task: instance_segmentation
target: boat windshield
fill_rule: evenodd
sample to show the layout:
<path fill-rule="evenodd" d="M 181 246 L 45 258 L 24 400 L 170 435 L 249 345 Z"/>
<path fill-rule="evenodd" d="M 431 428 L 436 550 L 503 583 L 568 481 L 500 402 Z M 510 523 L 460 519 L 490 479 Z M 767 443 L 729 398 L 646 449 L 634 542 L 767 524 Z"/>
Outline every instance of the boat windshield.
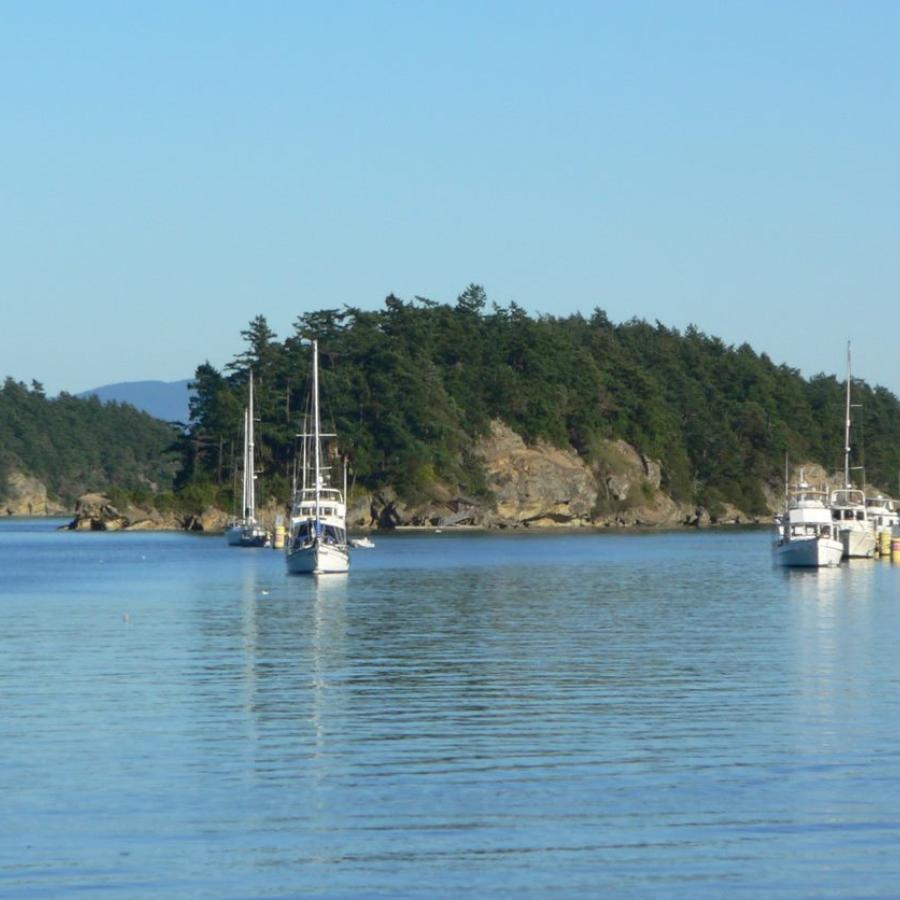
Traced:
<path fill-rule="evenodd" d="M 866 503 L 865 496 L 861 490 L 847 489 L 837 490 L 832 492 L 831 500 L 832 506 L 851 507 L 857 507 L 855 506 L 865 507 Z"/>
<path fill-rule="evenodd" d="M 294 549 L 309 545 L 318 536 L 322 543 L 330 545 L 345 545 L 347 540 L 345 529 L 334 525 L 324 523 L 320 521 L 317 526 L 314 519 L 308 519 L 297 523 L 293 531 L 291 544 Z"/>
<path fill-rule="evenodd" d="M 798 506 L 803 505 L 808 506 L 823 505 L 826 498 L 825 492 L 813 489 L 805 488 L 794 491 L 791 496 L 790 501 L 791 505 Z"/>
<path fill-rule="evenodd" d="M 866 521 L 866 514 L 864 508 L 850 507 L 845 507 L 837 506 L 832 509 L 832 517 L 834 521 Z"/>
<path fill-rule="evenodd" d="M 793 538 L 828 537 L 832 537 L 832 529 L 830 525 L 822 525 L 815 523 L 795 523 L 791 525 L 791 535 Z"/>

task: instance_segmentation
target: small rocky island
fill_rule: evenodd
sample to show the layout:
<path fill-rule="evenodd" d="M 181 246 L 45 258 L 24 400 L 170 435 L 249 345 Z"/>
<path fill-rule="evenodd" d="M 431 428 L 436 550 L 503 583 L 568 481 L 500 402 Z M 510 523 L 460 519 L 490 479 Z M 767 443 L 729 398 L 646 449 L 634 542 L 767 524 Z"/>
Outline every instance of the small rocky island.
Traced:
<path fill-rule="evenodd" d="M 220 510 L 210 508 L 199 515 L 170 512 L 161 512 L 151 507 L 130 505 L 120 509 L 113 505 L 107 496 L 101 493 L 88 493 L 81 496 L 77 501 L 73 519 L 62 528 L 69 530 L 92 531 L 189 531 L 215 533 L 224 531 L 228 515 Z"/>

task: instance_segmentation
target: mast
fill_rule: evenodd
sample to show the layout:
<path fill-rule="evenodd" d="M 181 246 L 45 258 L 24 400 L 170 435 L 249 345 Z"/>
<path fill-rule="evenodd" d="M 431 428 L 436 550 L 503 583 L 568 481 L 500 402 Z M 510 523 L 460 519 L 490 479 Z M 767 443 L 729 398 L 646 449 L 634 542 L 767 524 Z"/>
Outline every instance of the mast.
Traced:
<path fill-rule="evenodd" d="M 847 369 L 846 392 L 845 427 L 844 452 L 844 485 L 847 490 L 851 487 L 850 476 L 850 439 L 851 417 L 851 344 L 848 340 L 847 347 Z"/>
<path fill-rule="evenodd" d="M 320 454 L 320 424 L 319 401 L 318 362 L 318 345 L 317 340 L 313 340 L 313 407 L 314 429 L 314 466 L 315 488 L 315 516 L 318 532 L 318 524 L 320 516 L 320 467 L 321 463 Z"/>
<path fill-rule="evenodd" d="M 790 489 L 789 484 L 789 457 L 787 449 L 785 452 L 785 478 L 784 482 L 785 496 L 784 495 L 785 511 L 789 508 Z"/>
<path fill-rule="evenodd" d="M 253 392 L 253 373 L 250 369 L 249 388 L 248 433 L 247 461 L 248 465 L 247 471 L 249 476 L 247 480 L 247 511 L 246 516 L 255 522 L 255 480 L 254 449 L 254 415 Z"/>
<path fill-rule="evenodd" d="M 303 420 L 302 451 L 301 488 L 304 491 L 308 486 L 309 456 L 308 416 L 304 413 Z"/>
<path fill-rule="evenodd" d="M 242 455 L 242 468 L 243 472 L 242 487 L 242 505 L 241 520 L 245 520 L 248 514 L 248 412 L 245 406 L 244 417 L 243 442 Z"/>

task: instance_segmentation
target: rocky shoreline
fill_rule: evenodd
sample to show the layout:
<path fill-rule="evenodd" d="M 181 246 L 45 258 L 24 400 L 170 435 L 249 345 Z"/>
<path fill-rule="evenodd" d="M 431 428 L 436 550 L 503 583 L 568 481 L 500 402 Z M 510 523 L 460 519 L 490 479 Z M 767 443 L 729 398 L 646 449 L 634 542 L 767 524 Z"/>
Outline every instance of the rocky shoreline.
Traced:
<path fill-rule="evenodd" d="M 559 520 L 551 517 L 514 520 L 498 516 L 491 511 L 470 508 L 462 518 L 450 508 L 446 516 L 433 507 L 422 509 L 408 519 L 401 516 L 395 503 L 387 501 L 370 520 L 359 514 L 347 518 L 350 532 L 459 530 L 475 531 L 521 529 L 557 530 L 562 529 L 675 529 L 758 524 L 769 523 L 769 517 L 749 517 L 739 513 L 715 519 L 702 507 L 683 510 L 683 517 L 652 520 L 620 515 L 588 519 Z M 209 534 L 223 534 L 229 517 L 224 511 L 211 506 L 199 514 L 161 513 L 153 509 L 130 507 L 119 510 L 102 494 L 89 494 L 79 499 L 73 518 L 59 530 L 98 531 L 181 531 Z M 270 507 L 258 516 L 261 525 L 273 532 L 277 516 L 287 519 L 287 509 L 281 509 L 275 514 Z M 371 508 L 378 508 L 378 498 L 372 498 Z"/>
<path fill-rule="evenodd" d="M 492 529 L 543 528 L 671 528 L 769 523 L 772 515 L 751 516 L 733 507 L 726 507 L 714 515 L 702 507 L 677 503 L 662 489 L 662 461 L 647 458 L 624 441 L 603 441 L 590 463 L 570 448 L 560 448 L 541 441 L 529 446 L 508 426 L 494 421 L 489 434 L 473 448 L 483 463 L 490 500 L 461 496 L 442 483 L 434 483 L 420 502 L 405 500 L 389 489 L 373 493 L 352 493 L 346 521 L 351 532 L 413 528 L 469 528 Z M 223 533 L 230 517 L 226 511 L 212 507 L 190 514 L 133 506 L 119 509 L 102 493 L 88 493 L 79 498 L 72 521 L 65 527 L 72 530 L 121 531 L 157 530 Z M 48 500 L 46 489 L 35 479 L 15 473 L 14 503 L 5 503 L 8 515 L 58 515 L 66 511 Z M 277 517 L 287 518 L 288 509 L 273 499 L 257 509 L 261 525 L 273 531 Z M 770 509 L 778 508 L 780 497 L 776 489 L 765 486 Z"/>

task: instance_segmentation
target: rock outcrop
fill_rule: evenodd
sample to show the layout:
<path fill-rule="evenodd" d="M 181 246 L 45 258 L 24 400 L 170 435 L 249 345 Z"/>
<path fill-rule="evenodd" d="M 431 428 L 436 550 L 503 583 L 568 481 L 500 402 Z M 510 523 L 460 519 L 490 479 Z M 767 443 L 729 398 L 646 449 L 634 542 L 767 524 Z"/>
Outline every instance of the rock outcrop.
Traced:
<path fill-rule="evenodd" d="M 34 516 L 57 515 L 65 512 L 65 508 L 60 504 L 48 498 L 47 488 L 39 479 L 13 469 L 7 477 L 5 487 L 1 493 L 4 498 L 0 503 L 0 513 L 9 516 Z"/>
<path fill-rule="evenodd" d="M 113 506 L 105 495 L 98 493 L 87 493 L 78 499 L 75 510 L 75 517 L 66 528 L 73 530 L 108 531 L 121 530 L 129 524 L 128 518 L 122 515 L 117 508 Z"/>
<path fill-rule="evenodd" d="M 77 500 L 74 519 L 64 527 L 71 530 L 106 531 L 176 531 L 181 530 L 206 533 L 223 533 L 231 517 L 223 510 L 210 506 L 195 514 L 170 511 L 162 512 L 154 508 L 131 505 L 118 509 L 103 493 L 87 493 Z M 286 510 L 275 501 L 271 500 L 258 509 L 258 522 L 272 532 L 278 517 L 286 518 Z"/>
<path fill-rule="evenodd" d="M 215 507 L 206 507 L 201 513 L 184 516 L 182 527 L 186 530 L 195 532 L 214 533 L 224 532 L 231 518 L 223 511 Z"/>
<path fill-rule="evenodd" d="M 502 520 L 534 525 L 589 524 L 598 494 L 596 480 L 587 466 L 574 450 L 556 448 L 542 441 L 529 448 L 517 433 L 501 422 L 493 422 L 489 436 L 477 444 L 476 453 L 483 459 L 488 485 L 496 500 L 495 514 Z"/>
<path fill-rule="evenodd" d="M 471 525 L 486 527 L 613 526 L 672 526 L 707 523 L 709 517 L 690 507 L 678 504 L 662 491 L 662 463 L 646 457 L 622 440 L 600 441 L 590 464 L 570 448 L 559 448 L 541 440 L 531 447 L 507 425 L 495 420 L 488 435 L 472 448 L 483 464 L 488 488 L 493 500 L 478 500 L 452 494 L 444 485 L 429 500 L 416 504 L 405 503 L 390 490 L 355 498 L 347 515 L 350 529 Z"/>
<path fill-rule="evenodd" d="M 75 515 L 72 521 L 63 527 L 71 530 L 94 531 L 183 530 L 186 526 L 185 518 L 172 512 L 164 513 L 155 509 L 133 506 L 126 507 L 121 510 L 112 504 L 107 496 L 101 493 L 89 493 L 81 496 L 76 503 Z"/>

